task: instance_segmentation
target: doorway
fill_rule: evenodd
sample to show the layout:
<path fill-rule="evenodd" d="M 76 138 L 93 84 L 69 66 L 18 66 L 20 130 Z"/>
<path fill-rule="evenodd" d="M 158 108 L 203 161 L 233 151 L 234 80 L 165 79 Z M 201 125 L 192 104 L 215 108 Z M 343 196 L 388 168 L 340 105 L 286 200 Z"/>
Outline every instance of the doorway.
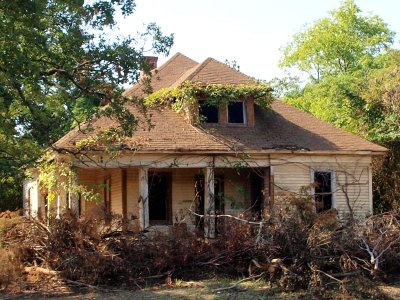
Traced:
<path fill-rule="evenodd" d="M 172 224 L 172 186 L 171 173 L 154 173 L 149 175 L 148 181 L 149 189 L 149 225 L 167 225 Z"/>

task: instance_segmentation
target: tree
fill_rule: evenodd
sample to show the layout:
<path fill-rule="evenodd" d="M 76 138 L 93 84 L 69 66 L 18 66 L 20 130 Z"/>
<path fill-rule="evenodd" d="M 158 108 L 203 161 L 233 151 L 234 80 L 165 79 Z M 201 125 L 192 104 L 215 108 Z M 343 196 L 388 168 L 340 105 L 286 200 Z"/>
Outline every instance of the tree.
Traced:
<path fill-rule="evenodd" d="M 280 66 L 287 67 L 296 67 L 302 71 L 307 72 L 313 81 L 319 81 L 323 76 L 350 71 L 356 69 L 362 60 L 367 60 L 379 54 L 393 42 L 394 33 L 390 31 L 385 23 L 377 16 L 367 16 L 361 15 L 361 10 L 355 4 L 353 0 L 346 1 L 337 9 L 332 11 L 329 17 L 321 19 L 305 30 L 296 34 L 293 39 L 283 50 L 284 56 Z"/>
<path fill-rule="evenodd" d="M 376 169 L 375 178 L 375 208 L 380 211 L 395 207 L 400 193 L 398 170 L 400 163 L 400 107 L 398 103 L 400 74 L 400 59 L 399 52 L 388 49 L 393 40 L 393 34 L 379 17 L 362 15 L 360 9 L 351 1 L 346 1 L 338 9 L 331 12 L 330 17 L 322 19 L 307 29 L 295 35 L 293 40 L 284 50 L 282 66 L 296 68 L 309 74 L 310 78 L 303 88 L 293 85 L 286 88 L 283 100 L 324 120 L 375 142 L 382 144 L 390 149 L 389 153 Z M 283 87 L 278 81 L 278 89 Z"/>
<path fill-rule="evenodd" d="M 136 120 L 123 105 L 129 100 L 122 96 L 123 84 L 137 82 L 139 75 L 139 70 L 149 68 L 144 59 L 144 46 L 139 44 L 140 40 L 131 37 L 123 38 L 113 38 L 112 31 L 116 25 L 115 12 L 120 11 L 124 17 L 134 13 L 135 4 L 134 0 L 94 0 L 90 1 L 76 0 L 72 1 L 62 0 L 0 0 L 0 177 L 4 178 L 21 174 L 21 168 L 34 161 L 39 157 L 42 149 L 50 145 L 69 130 L 73 124 L 104 114 L 120 121 L 122 134 L 132 134 Z M 147 40 L 153 52 L 167 54 L 173 42 L 173 35 L 164 36 L 157 25 L 152 23 L 148 25 L 141 37 Z M 99 110 L 99 105 L 109 104 L 106 109 Z"/>
<path fill-rule="evenodd" d="M 375 186 L 375 197 L 378 201 L 377 210 L 382 211 L 392 208 L 400 208 L 399 202 L 400 196 L 400 104 L 399 100 L 400 94 L 400 51 L 390 51 L 386 56 L 386 63 L 382 68 L 372 71 L 369 77 L 368 86 L 361 94 L 366 101 L 370 117 L 368 121 L 369 127 L 367 138 L 371 140 L 385 145 L 390 151 L 386 157 L 379 162 L 380 166 L 374 176 Z"/>

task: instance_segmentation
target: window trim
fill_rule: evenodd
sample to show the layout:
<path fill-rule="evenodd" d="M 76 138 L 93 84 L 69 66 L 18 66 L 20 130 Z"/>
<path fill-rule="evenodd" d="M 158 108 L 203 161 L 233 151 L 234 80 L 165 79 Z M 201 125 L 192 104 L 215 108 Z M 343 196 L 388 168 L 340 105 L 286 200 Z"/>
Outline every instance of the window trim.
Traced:
<path fill-rule="evenodd" d="M 331 175 L 331 190 L 332 196 L 331 201 L 332 199 L 331 209 L 337 209 L 336 192 L 336 173 L 334 169 L 326 168 L 311 168 L 310 172 L 311 188 L 311 195 L 313 200 L 315 213 L 316 212 L 315 193 L 315 188 L 313 184 L 314 182 L 315 184 L 315 173 L 317 172 L 321 172 L 330 173 Z"/>
<path fill-rule="evenodd" d="M 243 113 L 243 123 L 233 123 L 229 122 L 229 105 L 230 103 L 227 104 L 226 109 L 226 116 L 227 124 L 230 126 L 246 126 L 248 121 L 247 118 L 247 108 L 246 104 L 244 100 L 238 100 L 233 103 L 242 103 Z"/>

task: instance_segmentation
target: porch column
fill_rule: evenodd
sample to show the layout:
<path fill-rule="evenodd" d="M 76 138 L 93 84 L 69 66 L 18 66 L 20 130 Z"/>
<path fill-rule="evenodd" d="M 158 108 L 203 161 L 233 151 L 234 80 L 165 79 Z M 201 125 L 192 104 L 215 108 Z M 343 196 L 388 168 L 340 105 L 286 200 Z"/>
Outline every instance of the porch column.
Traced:
<path fill-rule="evenodd" d="M 139 200 L 139 217 L 140 229 L 143 230 L 148 227 L 149 227 L 149 205 L 148 200 L 149 196 L 148 179 L 148 168 L 140 168 L 139 171 L 139 189 L 140 193 Z"/>
<path fill-rule="evenodd" d="M 269 210 L 271 210 L 274 203 L 274 167 L 270 166 L 270 167 L 264 169 L 264 192 L 263 190 L 264 198 L 264 208 L 268 207 Z"/>
<path fill-rule="evenodd" d="M 268 203 L 271 209 L 272 208 L 274 204 L 274 166 L 270 166 L 269 169 L 270 169 L 269 174 L 269 203 Z"/>
<path fill-rule="evenodd" d="M 61 202 L 61 198 L 60 193 L 57 193 L 56 202 L 56 219 L 60 219 Z"/>
<path fill-rule="evenodd" d="M 38 180 L 36 178 L 32 180 L 27 180 L 24 184 L 24 189 L 26 190 L 26 194 L 23 196 L 26 196 L 26 200 L 27 216 L 31 218 L 38 218 L 39 209 L 40 193 Z"/>
<path fill-rule="evenodd" d="M 73 191 L 75 186 L 77 186 L 77 182 L 76 178 L 75 178 L 71 180 L 71 187 L 68 193 L 68 207 L 74 215 L 79 216 L 79 197 L 77 193 Z"/>
<path fill-rule="evenodd" d="M 214 189 L 215 185 L 214 180 L 214 168 L 207 166 L 205 174 L 205 184 L 204 207 L 204 231 L 205 237 L 211 238 L 215 238 L 216 234 L 216 230 L 215 227 L 216 223 L 215 212 L 215 198 Z"/>

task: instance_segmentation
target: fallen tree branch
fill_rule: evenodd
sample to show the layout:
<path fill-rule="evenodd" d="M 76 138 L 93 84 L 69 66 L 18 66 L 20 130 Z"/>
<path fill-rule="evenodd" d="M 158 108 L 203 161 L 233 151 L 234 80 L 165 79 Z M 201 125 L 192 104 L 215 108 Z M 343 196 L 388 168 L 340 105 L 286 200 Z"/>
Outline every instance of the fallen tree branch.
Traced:
<path fill-rule="evenodd" d="M 40 267 L 25 267 L 24 270 L 26 273 L 35 272 L 36 272 L 47 275 L 59 275 L 60 273 L 60 271 L 56 271 Z"/>
<path fill-rule="evenodd" d="M 330 278 L 331 279 L 332 279 L 340 283 L 343 283 L 343 281 L 339 279 L 338 279 L 335 277 L 327 273 L 320 270 L 315 270 L 318 272 Z"/>

